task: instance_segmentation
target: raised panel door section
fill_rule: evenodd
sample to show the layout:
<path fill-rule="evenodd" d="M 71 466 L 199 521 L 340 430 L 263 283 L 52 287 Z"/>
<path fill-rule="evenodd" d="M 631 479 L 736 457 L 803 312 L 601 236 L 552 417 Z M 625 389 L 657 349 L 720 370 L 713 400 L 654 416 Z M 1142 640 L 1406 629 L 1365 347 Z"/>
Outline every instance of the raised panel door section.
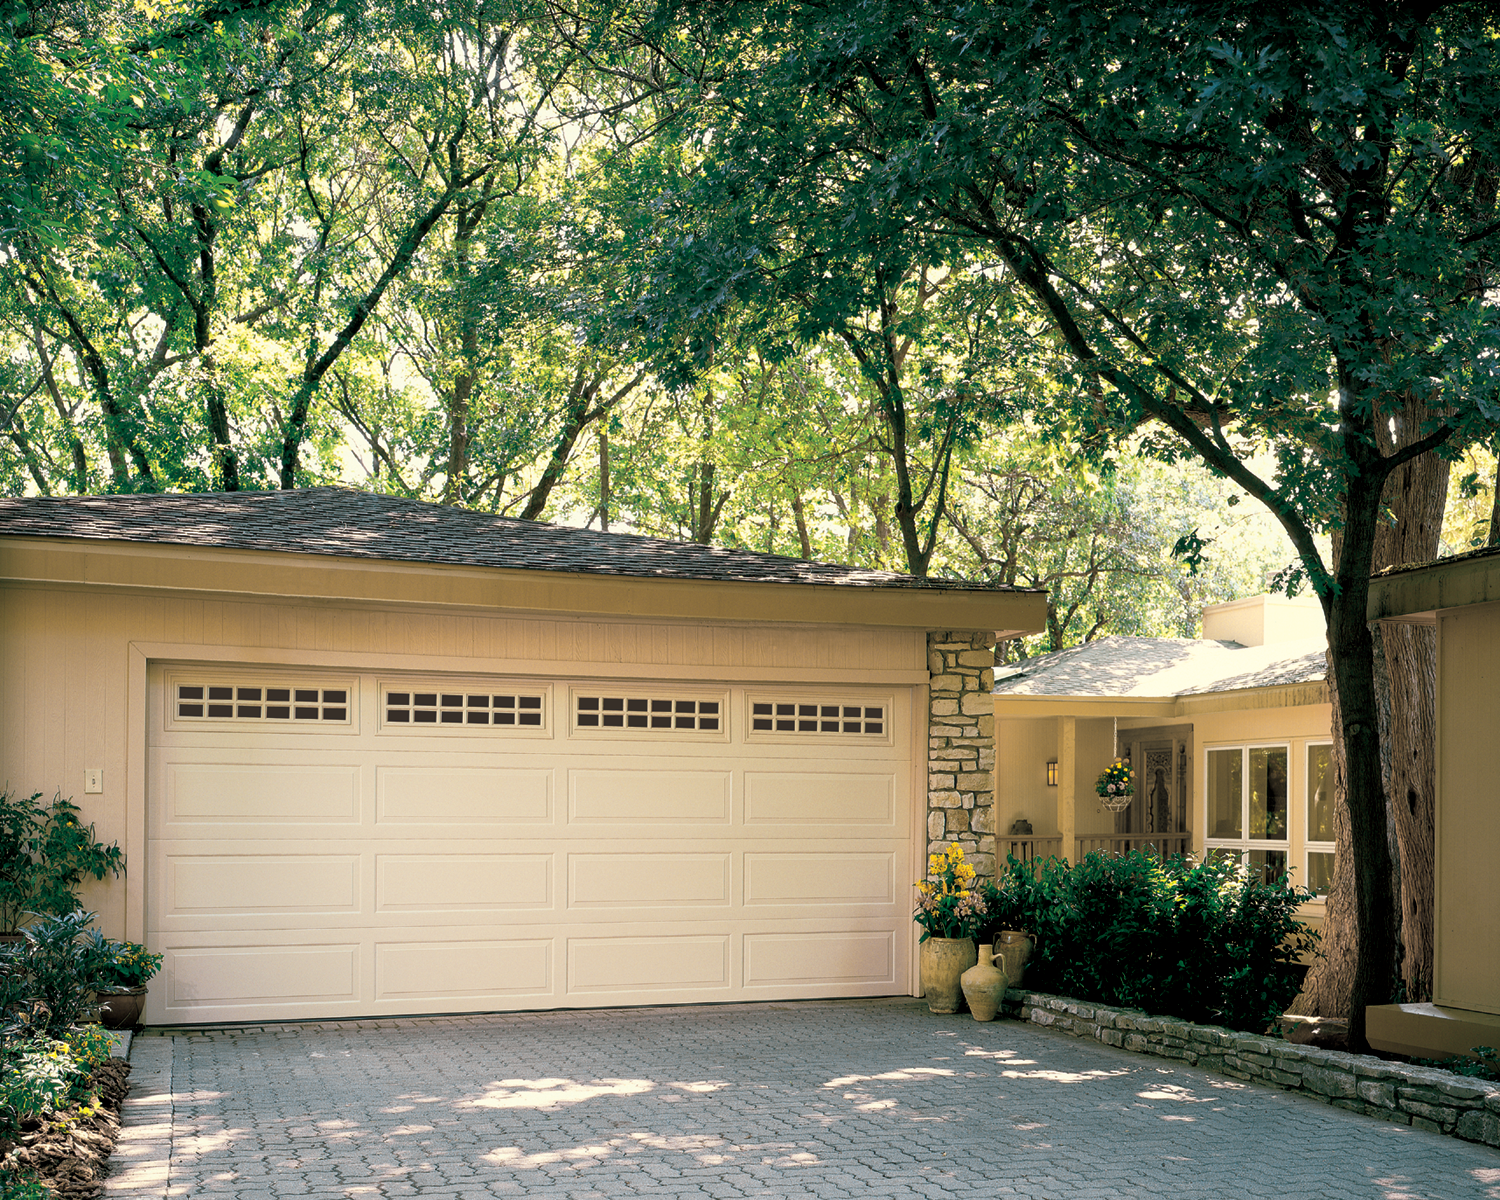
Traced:
<path fill-rule="evenodd" d="M 552 854 L 474 854 L 434 852 L 425 854 L 378 855 L 376 859 L 376 911 L 414 914 L 462 911 L 473 912 L 543 909 L 552 906 Z"/>
<path fill-rule="evenodd" d="M 165 860 L 165 916 L 287 914 L 346 914 L 360 911 L 358 855 L 209 855 L 177 856 L 169 854 Z"/>
<path fill-rule="evenodd" d="M 642 769 L 623 766 L 615 769 L 577 769 L 569 772 L 571 797 L 569 822 L 580 825 L 635 824 L 663 824 L 728 825 L 730 818 L 731 772 L 678 769 Z"/>
<path fill-rule="evenodd" d="M 552 769 L 418 766 L 379 766 L 376 775 L 378 825 L 460 823 L 501 825 L 551 822 L 553 774 Z"/>
<path fill-rule="evenodd" d="M 358 1000 L 358 945 L 338 943 L 321 945 L 203 947 L 168 949 L 165 956 L 166 1004 L 167 1016 L 226 1005 L 235 1009 L 282 1008 L 298 1004 L 345 1004 Z"/>
<path fill-rule="evenodd" d="M 812 825 L 817 824 L 895 828 L 895 774 L 854 773 L 776 772 L 747 770 L 745 774 L 745 820 L 747 825 Z"/>
<path fill-rule="evenodd" d="M 726 853 L 604 853 L 569 855 L 569 907 L 574 908 L 597 908 L 728 906 L 730 899 L 730 855 Z"/>
<path fill-rule="evenodd" d="M 729 937 L 710 934 L 650 937 L 572 938 L 568 941 L 567 985 L 569 993 L 638 993 L 729 988 Z"/>
<path fill-rule="evenodd" d="M 749 852 L 744 855 L 745 905 L 815 905 L 819 906 L 892 905 L 895 900 L 896 853 L 892 852 Z"/>
<path fill-rule="evenodd" d="M 824 989 L 844 985 L 895 984 L 895 933 L 885 930 L 862 931 L 851 930 L 808 933 L 747 933 L 744 938 L 744 974 L 746 987 L 783 988 L 811 987 Z"/>
<path fill-rule="evenodd" d="M 552 939 L 545 939 L 450 941 L 430 943 L 378 943 L 375 948 L 377 1001 L 408 1000 L 468 999 L 489 996 L 503 996 L 512 1000 L 527 996 L 544 997 L 552 992 Z"/>
<path fill-rule="evenodd" d="M 241 826 L 252 824 L 300 825 L 305 823 L 358 824 L 360 819 L 359 791 L 360 765 L 353 763 L 316 763 L 273 765 L 251 762 L 196 763 L 176 761 L 163 765 L 163 815 L 166 824 Z"/>

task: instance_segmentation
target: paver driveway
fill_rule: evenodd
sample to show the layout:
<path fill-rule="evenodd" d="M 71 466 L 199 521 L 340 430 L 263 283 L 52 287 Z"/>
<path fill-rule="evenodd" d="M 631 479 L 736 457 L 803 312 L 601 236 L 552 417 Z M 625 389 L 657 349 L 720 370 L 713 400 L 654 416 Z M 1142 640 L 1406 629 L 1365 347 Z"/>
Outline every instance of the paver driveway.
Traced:
<path fill-rule="evenodd" d="M 902 999 L 557 1013 L 272 1027 L 137 1038 L 132 1055 L 137 1086 L 109 1189 L 112 1194 L 262 1198 L 419 1196 L 463 1200 L 497 1197 L 1033 1197 L 1060 1200 L 1123 1197 L 1377 1198 L 1383 1200 L 1500 1196 L 1500 1152 L 1359 1116 L 1298 1097 L 1007 1021 L 932 1016 L 921 1001 Z"/>

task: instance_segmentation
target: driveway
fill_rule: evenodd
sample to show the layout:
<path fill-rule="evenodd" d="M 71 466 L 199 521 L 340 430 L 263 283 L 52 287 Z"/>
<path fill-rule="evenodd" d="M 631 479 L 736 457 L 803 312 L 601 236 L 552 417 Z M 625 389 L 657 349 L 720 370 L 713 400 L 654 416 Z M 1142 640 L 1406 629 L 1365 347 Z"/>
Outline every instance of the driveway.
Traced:
<path fill-rule="evenodd" d="M 1014 1197 L 1091 1200 L 1119 1197 L 1425 1200 L 1500 1196 L 1500 1152 L 1353 1114 L 1314 1101 L 1011 1022 L 932 1016 L 922 1002 L 905 998 L 285 1025 L 137 1037 L 132 1050 L 134 1090 L 108 1196 L 314 1197 L 591 1198 Z"/>

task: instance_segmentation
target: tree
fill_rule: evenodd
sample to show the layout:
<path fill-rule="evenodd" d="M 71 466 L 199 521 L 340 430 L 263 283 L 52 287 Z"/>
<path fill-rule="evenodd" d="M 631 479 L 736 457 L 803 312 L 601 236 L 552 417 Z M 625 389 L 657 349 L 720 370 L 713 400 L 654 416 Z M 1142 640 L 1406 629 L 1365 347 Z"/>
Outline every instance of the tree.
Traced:
<path fill-rule="evenodd" d="M 1338 749 L 1346 776 L 1359 943 L 1350 997 L 1352 1043 L 1362 1046 L 1364 1006 L 1389 1000 L 1395 989 L 1397 917 L 1386 831 L 1373 640 L 1363 615 L 1389 481 L 1421 456 L 1478 438 L 1496 413 L 1497 329 L 1489 294 L 1496 243 L 1497 87 L 1500 46 L 1487 5 L 1458 3 L 1417 6 L 1087 5 L 867 0 L 863 3 L 744 4 L 721 41 L 739 56 L 724 68 L 720 128 L 698 198 L 733 210 L 710 247 L 668 246 L 673 303 L 712 312 L 777 268 L 777 232 L 753 218 L 762 197 L 794 189 L 818 197 L 828 224 L 895 221 L 981 247 L 1058 351 L 1060 384 L 1038 415 L 1094 453 L 1142 428 L 1146 450 L 1167 460 L 1193 455 L 1261 501 L 1282 523 L 1327 614 Z M 681 265 L 693 259 L 740 265 L 717 279 Z M 1275 472 L 1255 470 L 1252 454 L 1269 445 Z M 1322 528 L 1337 534 L 1331 558 L 1317 544 Z"/>

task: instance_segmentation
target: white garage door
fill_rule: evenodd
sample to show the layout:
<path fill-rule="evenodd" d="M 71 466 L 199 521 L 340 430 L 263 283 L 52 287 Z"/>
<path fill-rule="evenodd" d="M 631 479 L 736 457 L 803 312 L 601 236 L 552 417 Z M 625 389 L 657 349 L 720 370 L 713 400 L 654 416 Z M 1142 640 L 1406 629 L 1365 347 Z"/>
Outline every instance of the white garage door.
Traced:
<path fill-rule="evenodd" d="M 643 684 L 159 666 L 152 671 L 147 815 L 150 863 L 146 941 L 167 956 L 148 1003 L 148 1022 L 177 1023 L 905 993 L 910 939 L 910 689 Z"/>

